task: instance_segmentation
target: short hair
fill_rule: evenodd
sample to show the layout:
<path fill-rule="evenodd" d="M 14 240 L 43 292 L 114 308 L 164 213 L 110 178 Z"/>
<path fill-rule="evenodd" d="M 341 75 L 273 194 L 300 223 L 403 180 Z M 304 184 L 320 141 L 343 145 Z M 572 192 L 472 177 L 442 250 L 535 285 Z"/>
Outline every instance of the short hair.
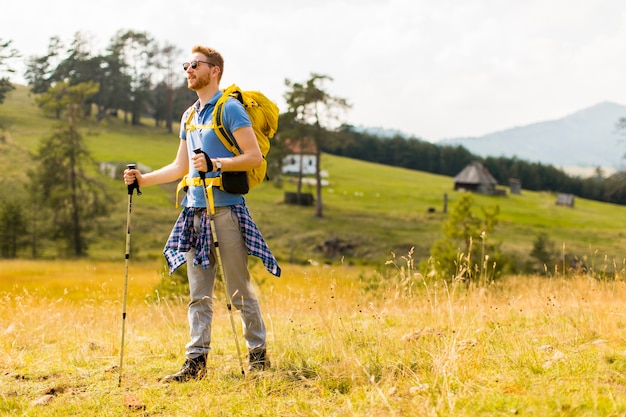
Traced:
<path fill-rule="evenodd" d="M 216 66 L 221 70 L 218 76 L 218 81 L 220 81 L 224 70 L 224 61 L 222 55 L 217 51 L 215 49 L 200 45 L 196 45 L 192 47 L 191 53 L 200 53 L 204 54 L 208 62 Z"/>

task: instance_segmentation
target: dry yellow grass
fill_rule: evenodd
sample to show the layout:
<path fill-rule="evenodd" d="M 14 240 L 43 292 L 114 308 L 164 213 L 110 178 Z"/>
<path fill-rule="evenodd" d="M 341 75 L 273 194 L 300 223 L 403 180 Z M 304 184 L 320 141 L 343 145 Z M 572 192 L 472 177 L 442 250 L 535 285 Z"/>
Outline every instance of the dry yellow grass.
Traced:
<path fill-rule="evenodd" d="M 222 294 L 218 292 L 208 376 L 201 381 L 163 386 L 158 378 L 180 366 L 187 336 L 186 298 L 156 298 L 153 290 L 160 279 L 161 262 L 131 263 L 124 369 L 121 389 L 117 387 L 121 317 L 121 294 L 124 272 L 123 263 L 57 262 L 2 262 L 0 292 L 0 414 L 32 416 L 96 415 L 101 416 L 310 416 L 477 416 L 531 415 L 536 416 L 616 416 L 626 414 L 626 341 L 624 336 L 626 291 L 623 281 L 602 282 L 584 276 L 571 278 L 512 277 L 480 287 L 429 282 L 401 265 L 385 278 L 376 271 L 343 267 L 330 268 L 285 266 L 284 276 L 276 280 L 255 269 L 262 306 L 268 326 L 272 371 L 242 379 Z M 124 400 L 130 393 L 145 407 L 129 409 Z"/>

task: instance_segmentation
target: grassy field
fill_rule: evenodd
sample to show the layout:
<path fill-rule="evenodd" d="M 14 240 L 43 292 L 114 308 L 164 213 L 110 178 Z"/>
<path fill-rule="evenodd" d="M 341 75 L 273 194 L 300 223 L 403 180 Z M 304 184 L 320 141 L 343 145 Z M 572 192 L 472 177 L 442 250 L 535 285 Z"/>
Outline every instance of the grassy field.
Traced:
<path fill-rule="evenodd" d="M 470 285 L 420 275 L 414 265 L 427 256 L 430 246 L 441 234 L 444 194 L 450 211 L 460 197 L 447 177 L 323 155 L 322 168 L 330 173 L 330 185 L 323 190 L 324 218 L 313 218 L 313 208 L 284 205 L 283 193 L 295 189 L 289 181 L 263 184 L 247 197 L 251 211 L 282 265 L 283 277 L 275 279 L 254 262 L 252 268 L 268 330 L 272 370 L 242 378 L 222 292 L 217 293 L 209 374 L 204 380 L 172 385 L 161 384 L 159 378 L 180 368 L 187 339 L 186 296 L 164 273 L 161 250 L 177 214 L 171 185 L 149 188 L 134 198 L 132 238 L 122 384 L 118 387 L 127 192 L 120 180 L 109 180 L 111 213 L 92 238 L 88 260 L 0 260 L 0 415 L 13 416 L 504 416 L 626 416 L 626 340 L 625 287 L 626 207 L 578 199 L 574 208 L 556 206 L 554 194 L 529 192 L 501 198 L 474 196 L 474 210 L 499 205 L 499 225 L 488 239 L 501 242 L 503 250 L 522 263 L 528 256 L 537 235 L 545 231 L 563 253 L 580 255 L 590 269 L 583 275 L 552 273 L 547 277 L 513 275 Z M 20 87 L 0 109 L 0 161 L 3 167 L 0 183 L 3 198 L 19 196 L 30 156 L 53 123 L 42 117 L 25 89 Z M 150 127 L 131 128 L 116 119 L 86 133 L 85 140 L 97 161 L 138 162 L 154 168 L 170 162 L 178 143 L 175 136 Z M 350 248 L 333 255 L 319 249 L 328 239 L 338 239 Z M 605 269 L 612 272 L 606 280 L 597 279 Z M 134 396 L 136 408 L 126 399 Z M 54 257 L 54 247 L 45 254 Z"/>
<path fill-rule="evenodd" d="M 0 266 L 0 416 L 381 416 L 626 416 L 626 340 L 624 336 L 626 290 L 623 281 L 598 281 L 585 276 L 569 278 L 510 277 L 485 286 L 470 287 L 429 281 L 413 271 L 409 257 L 398 257 L 388 268 L 387 278 L 367 267 L 320 267 L 287 265 L 284 278 L 275 279 L 255 268 L 255 277 L 266 322 L 272 370 L 242 378 L 222 293 L 217 294 L 208 376 L 200 381 L 169 385 L 158 380 L 181 366 L 187 333 L 185 297 L 163 297 L 155 292 L 162 278 L 159 261 L 131 262 L 122 384 L 118 387 L 123 263 L 82 261 L 1 261 Z"/>

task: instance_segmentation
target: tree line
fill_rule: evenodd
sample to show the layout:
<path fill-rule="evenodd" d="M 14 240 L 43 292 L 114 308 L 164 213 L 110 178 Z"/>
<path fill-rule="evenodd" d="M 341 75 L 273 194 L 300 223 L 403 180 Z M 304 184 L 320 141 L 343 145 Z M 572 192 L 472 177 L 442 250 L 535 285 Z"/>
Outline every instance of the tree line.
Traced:
<path fill-rule="evenodd" d="M 85 109 L 90 113 L 95 108 L 97 120 L 101 120 L 108 115 L 116 115 L 118 111 L 123 111 L 126 122 L 135 125 L 141 124 L 142 119 L 149 118 L 153 119 L 156 126 L 164 126 L 172 133 L 174 121 L 178 121 L 183 111 L 196 99 L 195 94 L 186 87 L 186 81 L 180 81 L 180 65 L 181 49 L 171 44 L 158 42 L 149 33 L 130 30 L 118 30 L 103 52 L 95 52 L 88 37 L 80 32 L 76 33 L 69 45 L 65 45 L 58 37 L 51 37 L 46 54 L 26 58 L 26 70 L 24 77 L 34 94 L 44 94 L 58 82 L 65 82 L 71 86 L 89 82 L 96 82 L 99 86 L 98 92 L 88 99 Z"/>
<path fill-rule="evenodd" d="M 498 182 L 500 186 L 509 186 L 509 179 L 516 179 L 520 181 L 523 189 L 534 191 L 548 191 L 573 194 L 582 198 L 618 204 L 626 204 L 626 173 L 619 172 L 607 177 L 598 169 L 593 177 L 585 178 L 569 175 L 562 170 L 551 165 L 524 161 L 516 158 L 498 157 L 481 157 L 474 155 L 461 145 L 438 145 L 415 138 L 406 138 L 400 135 L 389 138 L 385 138 L 356 130 L 353 126 L 343 125 L 339 132 L 334 133 L 335 139 L 324 142 L 323 151 L 333 154 L 366 161 L 449 176 L 455 176 L 468 164 L 473 161 L 480 161 Z"/>

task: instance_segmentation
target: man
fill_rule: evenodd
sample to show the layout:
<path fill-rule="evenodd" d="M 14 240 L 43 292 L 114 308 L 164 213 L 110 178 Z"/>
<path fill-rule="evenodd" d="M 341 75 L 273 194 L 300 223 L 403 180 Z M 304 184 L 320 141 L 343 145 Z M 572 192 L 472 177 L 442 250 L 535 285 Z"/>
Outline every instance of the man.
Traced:
<path fill-rule="evenodd" d="M 198 45 L 193 47 L 189 62 L 182 64 L 187 76 L 188 87 L 196 92 L 198 99 L 182 116 L 178 151 L 173 162 L 155 171 L 144 174 L 134 169 L 124 171 L 125 184 L 132 184 L 136 180 L 140 187 L 175 181 L 187 174 L 189 178 L 198 177 L 200 172 L 206 172 L 207 179 L 229 171 L 247 171 L 261 164 L 263 158 L 247 113 L 237 99 L 228 99 L 224 108 L 224 125 L 232 134 L 242 152 L 236 156 L 223 145 L 212 129 L 212 112 L 222 93 L 219 86 L 224 67 L 223 57 L 214 49 Z M 182 202 L 184 207 L 167 242 L 164 252 L 171 273 L 187 261 L 190 292 L 188 311 L 190 339 L 186 346 L 186 359 L 179 372 L 164 377 L 165 382 L 179 382 L 200 378 L 206 374 L 206 357 L 210 349 L 213 293 L 218 264 L 212 239 L 204 191 L 200 183 L 188 186 L 186 195 Z M 265 370 L 270 366 L 266 348 L 266 329 L 248 271 L 248 253 L 260 257 L 268 271 L 280 277 L 280 268 L 248 212 L 243 195 L 227 193 L 215 187 L 207 192 L 213 192 L 215 209 L 214 221 L 221 256 L 226 288 L 234 306 L 240 311 L 249 360 L 249 371 Z M 202 152 L 194 153 L 199 147 Z"/>

